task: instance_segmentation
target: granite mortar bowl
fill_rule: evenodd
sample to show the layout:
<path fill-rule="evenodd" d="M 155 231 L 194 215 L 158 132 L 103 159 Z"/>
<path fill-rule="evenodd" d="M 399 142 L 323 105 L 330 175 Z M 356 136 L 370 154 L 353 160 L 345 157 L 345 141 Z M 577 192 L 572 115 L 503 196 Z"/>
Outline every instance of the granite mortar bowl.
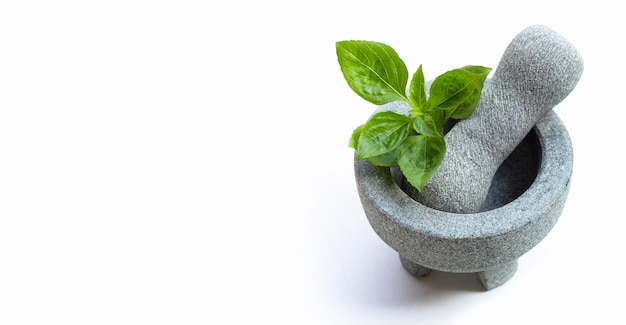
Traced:
<path fill-rule="evenodd" d="M 366 215 L 373 229 L 384 242 L 399 253 L 403 266 L 411 273 L 418 276 L 424 276 L 432 270 L 461 273 L 477 273 L 486 290 L 496 287 L 511 279 L 517 269 L 517 259 L 536 245 L 549 233 L 561 215 L 568 193 L 573 165 L 573 151 L 567 130 L 555 112 L 550 111 L 541 119 L 499 168 L 494 177 L 485 203 L 479 213 L 465 214 L 450 213 L 433 209 L 422 204 L 409 197 L 398 185 L 402 176 L 398 170 L 372 165 L 367 160 L 355 161 L 355 173 L 358 192 Z"/>

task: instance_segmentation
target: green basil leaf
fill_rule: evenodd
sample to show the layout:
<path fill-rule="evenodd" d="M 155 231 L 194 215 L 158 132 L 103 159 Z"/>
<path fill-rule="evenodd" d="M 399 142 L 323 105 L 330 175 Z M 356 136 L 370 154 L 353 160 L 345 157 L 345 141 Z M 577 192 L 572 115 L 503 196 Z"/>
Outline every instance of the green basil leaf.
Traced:
<path fill-rule="evenodd" d="M 396 149 L 381 155 L 375 156 L 374 156 L 367 158 L 368 161 L 373 164 L 378 166 L 389 167 L 393 167 L 397 166 L 397 164 L 398 150 Z"/>
<path fill-rule="evenodd" d="M 414 118 L 413 127 L 418 134 L 434 137 L 435 136 L 439 137 L 443 136 L 443 127 L 442 123 L 438 123 L 433 117 L 433 115 L 429 114 L 425 114 L 423 115 L 418 115 Z"/>
<path fill-rule="evenodd" d="M 375 114 L 365 123 L 361 131 L 357 146 L 358 155 L 362 158 L 367 158 L 380 155 L 396 149 L 407 137 L 409 133 L 409 127 L 411 123 L 411 118 L 405 115 L 399 114 L 392 111 L 384 111 Z"/>
<path fill-rule="evenodd" d="M 411 106 L 419 112 L 423 112 L 425 110 L 427 99 L 425 85 L 425 81 L 421 64 L 418 69 L 413 76 L 411 81 L 410 88 L 410 98 Z"/>
<path fill-rule="evenodd" d="M 403 100 L 408 101 L 404 93 L 405 91 L 408 79 L 408 72 L 406 66 L 394 49 L 382 43 L 367 41 L 342 41 L 336 43 L 336 51 L 341 70 L 349 86 L 360 96 L 373 104 L 380 105 L 397 100 Z"/>
<path fill-rule="evenodd" d="M 477 66 L 470 65 L 462 67 L 460 69 L 468 71 L 473 73 L 482 75 L 486 80 L 487 75 L 488 76 L 492 69 L 487 67 L 481 66 Z"/>
<path fill-rule="evenodd" d="M 430 137 L 422 135 L 415 135 L 407 138 L 398 149 L 398 164 L 402 172 L 411 185 L 421 191 L 436 171 L 443 160 L 446 148 L 444 137 Z"/>
<path fill-rule="evenodd" d="M 456 109 L 460 105 L 467 101 L 468 97 L 472 96 L 477 88 L 482 86 L 484 79 L 483 75 L 475 73 L 465 69 L 453 69 L 441 75 L 434 80 L 430 88 L 430 96 L 428 100 L 429 107 L 436 108 L 448 111 Z"/>
<path fill-rule="evenodd" d="M 476 82 L 472 84 L 469 88 L 469 93 L 465 100 L 457 106 L 449 117 L 451 118 L 460 120 L 468 118 L 473 113 L 475 109 L 478 104 L 482 91 L 484 83 L 487 77 L 491 70 L 492 69 L 484 67 L 478 66 L 466 66 L 461 69 L 477 74 L 479 77 Z"/>
<path fill-rule="evenodd" d="M 349 142 L 349 147 L 354 149 L 356 150 L 358 146 L 358 140 L 360 136 L 362 130 L 364 126 L 365 125 L 361 125 L 357 127 L 353 132 Z"/>

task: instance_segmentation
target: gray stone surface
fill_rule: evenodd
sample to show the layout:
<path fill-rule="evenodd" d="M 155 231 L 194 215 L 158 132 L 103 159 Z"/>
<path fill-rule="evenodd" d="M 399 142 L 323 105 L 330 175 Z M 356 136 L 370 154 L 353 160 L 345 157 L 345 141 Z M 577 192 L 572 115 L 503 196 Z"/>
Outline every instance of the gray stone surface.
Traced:
<path fill-rule="evenodd" d="M 426 276 L 431 273 L 432 269 L 423 266 L 408 259 L 401 255 L 400 254 L 400 259 L 403 266 L 408 272 L 415 276 L 422 277 Z"/>
<path fill-rule="evenodd" d="M 499 265 L 485 270 L 478 273 L 479 280 L 480 280 L 484 287 L 488 290 L 492 289 L 503 284 L 511 278 L 512 278 L 516 271 L 518 266 L 517 260 L 512 261 L 503 265 Z"/>
<path fill-rule="evenodd" d="M 357 161 L 355 154 L 355 173 L 359 195 L 366 215 L 372 227 L 381 239 L 400 254 L 401 263 L 407 271 L 417 276 L 425 276 L 432 270 L 451 272 L 477 272 L 479 279 L 487 290 L 503 284 L 515 274 L 518 258 L 539 243 L 551 230 L 560 216 L 567 197 L 573 165 L 573 154 L 569 136 L 566 129 L 552 108 L 564 99 L 574 88 L 582 74 L 583 62 L 575 48 L 555 32 L 543 26 L 531 26 L 517 35 L 506 50 L 492 78 L 488 79 L 476 112 L 468 119 L 458 123 L 446 134 L 447 150 L 442 166 L 420 195 L 413 187 L 408 186 L 397 168 L 391 169 L 372 165 L 366 160 Z M 381 110 L 409 111 L 407 105 L 397 102 L 382 106 Z"/>
<path fill-rule="evenodd" d="M 483 207 L 494 176 L 499 167 L 525 137 L 538 120 L 566 97 L 575 87 L 583 71 L 583 61 L 576 49 L 564 38 L 549 28 L 542 26 L 531 26 L 519 33 L 513 40 L 505 51 L 499 64 L 492 77 L 486 81 L 479 104 L 471 117 L 456 124 L 446 135 L 447 150 L 442 165 L 420 193 L 406 182 L 402 187 L 415 199 L 433 208 L 444 211 L 460 213 L 471 213 L 479 211 Z M 403 105 L 394 102 L 392 106 Z"/>
<path fill-rule="evenodd" d="M 512 155 L 503 166 L 516 166 L 499 168 L 493 183 L 506 184 L 524 175 L 524 182 L 531 185 L 526 190 L 502 185 L 498 191 L 489 191 L 487 201 L 497 205 L 512 199 L 503 206 L 491 206 L 483 212 L 464 214 L 452 213 L 431 208 L 409 197 L 398 185 L 389 168 L 375 166 L 364 160 L 355 160 L 355 177 L 360 198 L 366 215 L 372 227 L 381 239 L 400 254 L 402 263 L 409 272 L 423 277 L 431 269 L 449 272 L 477 272 L 487 290 L 499 285 L 514 275 L 516 260 L 542 240 L 554 226 L 560 215 L 567 197 L 573 165 L 573 153 L 567 131 L 557 115 L 551 111 L 539 120 L 529 136 L 521 144 L 520 152 L 532 152 L 532 155 Z M 518 159 L 522 161 L 507 162 L 511 159 Z"/>

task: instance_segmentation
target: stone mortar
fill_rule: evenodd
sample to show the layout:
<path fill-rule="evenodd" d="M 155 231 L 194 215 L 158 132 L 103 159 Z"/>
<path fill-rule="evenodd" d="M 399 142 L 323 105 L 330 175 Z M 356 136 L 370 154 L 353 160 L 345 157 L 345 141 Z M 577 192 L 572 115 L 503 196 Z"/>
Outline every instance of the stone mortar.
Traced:
<path fill-rule="evenodd" d="M 525 139 L 496 172 L 485 202 L 480 212 L 460 214 L 438 210 L 427 206 L 413 199 L 399 187 L 397 173 L 395 180 L 390 168 L 375 166 L 364 160 L 355 160 L 355 173 L 358 192 L 366 215 L 372 227 L 382 240 L 399 253 L 403 264 L 408 271 L 416 275 L 424 276 L 432 269 L 441 271 L 467 273 L 477 272 L 485 288 L 490 289 L 507 281 L 515 272 L 518 258 L 540 242 L 554 226 L 560 216 L 568 193 L 573 165 L 573 152 L 567 131 L 555 112 L 551 111 L 540 119 Z"/>

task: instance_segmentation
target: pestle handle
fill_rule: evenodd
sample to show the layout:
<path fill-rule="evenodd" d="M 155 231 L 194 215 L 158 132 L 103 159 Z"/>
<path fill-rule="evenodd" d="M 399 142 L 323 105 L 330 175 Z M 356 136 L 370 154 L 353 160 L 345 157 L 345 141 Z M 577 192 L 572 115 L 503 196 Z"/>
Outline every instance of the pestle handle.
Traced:
<path fill-rule="evenodd" d="M 474 113 L 468 119 L 458 122 L 446 135 L 447 150 L 442 164 L 421 193 L 406 184 L 402 186 L 411 196 L 423 204 L 439 210 L 458 213 L 471 213 L 479 211 L 487 195 L 493 176 L 502 163 L 524 138 L 540 118 L 569 95 L 576 85 L 583 71 L 583 61 L 577 50 L 564 38 L 551 29 L 544 26 L 537 25 L 526 28 L 513 39 L 505 51 L 493 77 L 487 80 L 484 86 L 480 101 Z"/>

